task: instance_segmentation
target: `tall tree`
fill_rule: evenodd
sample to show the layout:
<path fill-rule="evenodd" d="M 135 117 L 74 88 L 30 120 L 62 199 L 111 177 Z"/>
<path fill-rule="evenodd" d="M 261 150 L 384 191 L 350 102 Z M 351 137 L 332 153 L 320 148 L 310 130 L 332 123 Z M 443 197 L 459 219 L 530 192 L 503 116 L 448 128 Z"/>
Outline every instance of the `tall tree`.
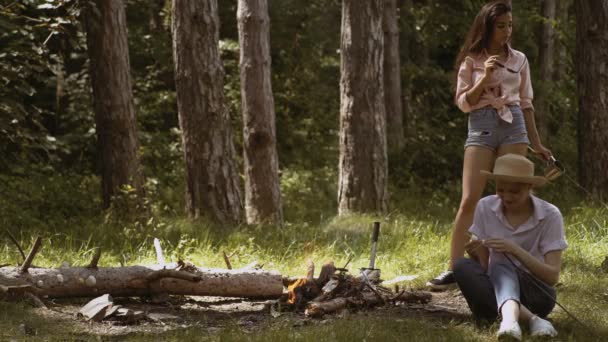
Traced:
<path fill-rule="evenodd" d="M 235 153 L 229 115 L 224 100 L 223 89 L 224 71 L 219 54 L 219 24 L 217 0 L 192 1 L 188 0 L 173 0 L 172 12 L 173 49 L 175 64 L 175 75 L 179 121 L 181 129 L 187 179 L 186 200 L 186 209 L 191 218 L 205 216 L 217 222 L 238 222 L 242 220 L 242 206 L 238 175 L 234 161 Z"/>
<path fill-rule="evenodd" d="M 143 194 L 143 179 L 138 152 L 139 146 L 130 72 L 125 5 L 122 0 L 96 0 L 85 2 L 84 24 L 86 28 L 88 53 L 90 61 L 90 71 L 95 115 L 98 153 L 101 157 L 102 193 L 103 205 L 107 208 L 110 204 L 113 196 L 118 195 L 122 187 L 129 186 L 137 190 L 139 194 Z"/>
<path fill-rule="evenodd" d="M 608 167 L 608 117 L 608 64 L 608 1 L 586 0 L 576 0 L 576 7 L 577 26 L 576 39 L 577 82 L 579 114 L 578 123 L 579 177 L 582 185 L 601 200 L 608 195 L 608 178 L 606 174 Z"/>
<path fill-rule="evenodd" d="M 564 77 L 568 63 L 568 50 L 566 44 L 567 37 L 564 35 L 567 31 L 569 19 L 569 9 L 572 4 L 571 0 L 556 0 L 556 13 L 555 15 L 557 27 L 556 37 L 554 45 L 554 55 L 556 56 L 554 64 L 554 73 L 553 77 L 554 81 L 560 81 Z"/>
<path fill-rule="evenodd" d="M 404 143 L 403 111 L 402 108 L 402 97 L 399 46 L 399 28 L 397 22 L 397 7 L 396 0 L 384 0 L 383 22 L 384 38 L 384 89 L 386 116 L 387 134 L 387 143 L 389 151 L 394 152 L 400 151 Z"/>
<path fill-rule="evenodd" d="M 550 92 L 553 78 L 554 44 L 554 29 L 556 10 L 556 0 L 541 0 L 541 6 L 540 6 L 542 21 L 540 26 L 539 43 L 539 56 L 538 60 L 540 85 L 535 106 L 538 120 L 539 132 L 542 140 L 546 140 L 551 114 L 549 106 L 550 101 L 547 97 Z"/>
<path fill-rule="evenodd" d="M 247 224 L 255 224 L 270 221 L 282 224 L 282 213 L 280 189 L 278 171 L 278 160 L 276 144 L 274 101 L 272 92 L 270 71 L 271 67 L 268 4 L 267 0 L 238 0 L 237 16 L 240 48 L 240 70 L 243 124 L 244 146 L 245 188 L 245 208 Z"/>
<path fill-rule="evenodd" d="M 387 209 L 387 166 L 385 110 L 384 104 L 383 55 L 383 33 L 382 26 L 383 0 L 343 0 L 342 5 L 341 41 L 340 122 L 339 190 L 338 194 L 339 214 L 345 214 L 351 212 L 380 212 Z"/>

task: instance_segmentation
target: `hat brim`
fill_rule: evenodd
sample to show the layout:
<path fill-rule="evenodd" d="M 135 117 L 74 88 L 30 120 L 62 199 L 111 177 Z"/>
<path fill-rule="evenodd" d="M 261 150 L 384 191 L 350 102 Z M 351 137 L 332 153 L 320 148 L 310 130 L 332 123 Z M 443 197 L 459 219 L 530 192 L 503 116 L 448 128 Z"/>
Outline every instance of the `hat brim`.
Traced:
<path fill-rule="evenodd" d="M 497 181 L 504 180 L 502 181 L 516 182 L 530 184 L 534 187 L 540 187 L 545 186 L 548 180 L 545 177 L 539 176 L 523 177 L 519 176 L 515 176 L 500 174 L 495 174 L 481 169 L 481 174 L 485 175 L 489 179 Z"/>

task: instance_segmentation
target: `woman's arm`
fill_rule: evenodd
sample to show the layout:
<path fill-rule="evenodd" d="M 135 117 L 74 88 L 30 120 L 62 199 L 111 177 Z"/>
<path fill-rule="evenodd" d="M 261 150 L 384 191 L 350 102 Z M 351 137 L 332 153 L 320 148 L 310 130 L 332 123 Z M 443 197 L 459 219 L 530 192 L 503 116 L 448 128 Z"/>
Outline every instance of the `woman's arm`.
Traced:
<path fill-rule="evenodd" d="M 484 89 L 488 79 L 489 78 L 485 76 L 481 78 L 480 78 L 474 86 L 469 90 L 465 94 L 467 102 L 472 106 L 476 105 L 479 101 Z"/>
<path fill-rule="evenodd" d="M 539 260 L 520 247 L 519 252 L 514 254 L 528 269 L 533 274 L 539 279 L 552 286 L 558 283 L 561 266 L 561 262 L 562 250 L 557 250 L 548 252 L 544 255 L 545 261 L 544 263 Z"/>
<path fill-rule="evenodd" d="M 534 108 L 532 103 L 533 99 L 533 90 L 531 81 L 529 64 L 527 58 L 525 58 L 520 77 L 521 81 L 519 89 L 520 103 L 523 113 L 528 136 L 532 147 L 535 151 L 538 154 L 545 160 L 549 160 L 552 154 L 551 151 L 546 148 L 542 145 L 535 121 Z"/>
<path fill-rule="evenodd" d="M 543 159 L 548 160 L 552 155 L 551 151 L 543 146 L 540 140 L 540 138 L 535 122 L 535 114 L 533 108 L 527 108 L 523 110 L 525 123 L 528 136 L 532 147 L 536 153 L 540 154 Z"/>
<path fill-rule="evenodd" d="M 516 257 L 522 264 L 526 266 L 531 273 L 544 282 L 552 286 L 558 282 L 561 265 L 561 259 L 562 251 L 560 250 L 549 251 L 544 255 L 545 261 L 544 263 L 533 256 L 528 252 L 510 240 L 502 239 L 486 239 L 483 244 L 487 247 L 495 249 L 496 252 L 510 254 Z"/>
<path fill-rule="evenodd" d="M 473 87 L 466 92 L 466 98 L 468 103 L 473 106 L 478 103 L 485 87 L 488 81 L 491 77 L 493 73 L 496 68 L 496 62 L 499 55 L 495 55 L 489 57 L 484 63 L 484 74 L 477 82 Z"/>

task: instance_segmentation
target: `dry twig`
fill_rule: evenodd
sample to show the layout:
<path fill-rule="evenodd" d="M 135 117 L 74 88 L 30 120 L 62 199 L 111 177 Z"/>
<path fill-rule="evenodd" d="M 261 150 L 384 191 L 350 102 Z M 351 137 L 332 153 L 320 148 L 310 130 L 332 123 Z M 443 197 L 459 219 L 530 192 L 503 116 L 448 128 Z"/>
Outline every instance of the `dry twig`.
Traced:
<path fill-rule="evenodd" d="M 8 235 L 10 239 L 15 245 L 19 251 L 24 261 L 25 261 L 26 257 L 24 252 L 18 241 L 16 239 L 7 228 L 5 230 Z"/>
<path fill-rule="evenodd" d="M 31 262 L 32 264 L 34 258 L 41 246 L 42 239 L 39 237 L 37 237 L 31 250 L 27 257 L 26 257 L 24 262 L 20 270 L 21 273 L 26 273 L 31 265 Z"/>

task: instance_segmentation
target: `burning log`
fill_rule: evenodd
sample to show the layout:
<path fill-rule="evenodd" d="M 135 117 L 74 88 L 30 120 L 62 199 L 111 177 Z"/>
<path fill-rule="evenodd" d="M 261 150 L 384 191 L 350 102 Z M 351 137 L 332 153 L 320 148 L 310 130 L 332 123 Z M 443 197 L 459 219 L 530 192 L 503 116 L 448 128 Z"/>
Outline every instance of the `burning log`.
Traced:
<path fill-rule="evenodd" d="M 345 267 L 337 269 L 332 262 L 325 264 L 318 278 L 314 280 L 314 265 L 308 261 L 306 278 L 292 279 L 283 279 L 288 287 L 288 295 L 287 306 L 291 305 L 296 311 L 303 310 L 307 317 L 318 317 L 345 309 L 354 309 L 367 308 L 397 302 L 411 302 L 428 303 L 432 297 L 430 293 L 423 291 L 401 291 L 394 292 L 387 288 L 379 285 L 381 281 L 379 269 L 366 269 L 358 276 L 351 276 Z"/>

